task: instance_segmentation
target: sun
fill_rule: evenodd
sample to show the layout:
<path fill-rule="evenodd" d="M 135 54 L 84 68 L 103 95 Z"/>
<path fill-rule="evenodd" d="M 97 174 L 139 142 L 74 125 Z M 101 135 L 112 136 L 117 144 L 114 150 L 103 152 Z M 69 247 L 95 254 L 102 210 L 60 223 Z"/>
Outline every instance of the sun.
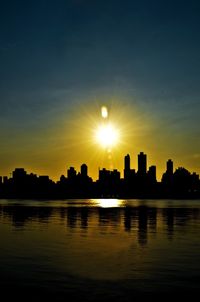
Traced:
<path fill-rule="evenodd" d="M 111 124 L 103 124 L 99 126 L 96 131 L 96 141 L 104 148 L 109 148 L 114 146 L 118 143 L 119 139 L 119 133 L 117 129 Z"/>

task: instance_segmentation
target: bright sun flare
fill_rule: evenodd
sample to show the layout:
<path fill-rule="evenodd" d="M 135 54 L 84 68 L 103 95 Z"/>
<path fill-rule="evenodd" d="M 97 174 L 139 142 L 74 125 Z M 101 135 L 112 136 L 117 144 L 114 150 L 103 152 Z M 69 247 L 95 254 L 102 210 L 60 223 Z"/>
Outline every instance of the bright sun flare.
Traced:
<path fill-rule="evenodd" d="M 99 144 L 104 148 L 111 147 L 117 144 L 119 138 L 119 134 L 116 128 L 112 127 L 114 126 L 110 124 L 104 124 L 106 125 L 101 125 L 97 130 L 96 135 L 96 139 Z"/>

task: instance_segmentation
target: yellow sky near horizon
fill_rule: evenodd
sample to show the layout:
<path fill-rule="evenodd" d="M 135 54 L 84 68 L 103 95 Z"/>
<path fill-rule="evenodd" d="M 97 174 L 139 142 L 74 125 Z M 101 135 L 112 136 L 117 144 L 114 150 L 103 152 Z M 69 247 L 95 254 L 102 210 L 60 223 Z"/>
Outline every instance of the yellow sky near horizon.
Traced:
<path fill-rule="evenodd" d="M 123 102 L 117 99 L 111 99 L 106 103 L 99 100 L 94 102 L 89 101 L 82 104 L 76 104 L 52 121 L 44 128 L 29 130 L 23 132 L 19 132 L 1 148 L 0 155 L 0 175 L 7 175 L 14 170 L 15 167 L 24 167 L 29 173 L 32 172 L 41 175 L 49 175 L 51 179 L 58 180 L 62 174 L 66 175 L 69 167 L 74 166 L 78 172 L 82 163 L 87 163 L 89 175 L 94 179 L 98 179 L 98 168 L 117 169 L 123 174 L 124 157 L 128 152 L 131 157 L 131 168 L 137 169 L 137 156 L 141 150 L 147 154 L 148 166 L 153 165 L 157 165 L 157 178 L 160 179 L 163 172 L 165 171 L 166 162 L 170 157 L 174 162 L 175 168 L 179 166 L 184 166 L 192 172 L 200 172 L 200 167 L 199 162 L 200 156 L 192 143 L 193 138 L 188 142 L 185 133 L 180 131 L 173 131 L 172 127 L 162 126 L 165 124 L 162 118 L 154 114 L 150 114 L 141 107 L 131 105 L 129 102 Z M 108 118 L 110 123 L 119 131 L 119 140 L 117 144 L 110 148 L 110 152 L 95 140 L 96 130 L 102 122 L 101 109 L 102 106 L 107 106 L 109 114 Z"/>

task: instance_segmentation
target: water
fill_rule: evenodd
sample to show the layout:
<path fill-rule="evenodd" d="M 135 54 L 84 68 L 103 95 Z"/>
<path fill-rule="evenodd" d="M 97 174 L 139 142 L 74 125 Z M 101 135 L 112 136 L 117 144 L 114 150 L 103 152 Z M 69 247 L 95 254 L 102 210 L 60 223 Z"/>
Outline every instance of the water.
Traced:
<path fill-rule="evenodd" d="M 186 200 L 114 200 L 86 200 L 38 201 L 0 200 L 0 281 L 1 295 L 6 294 L 7 298 L 14 294 L 16 298 L 27 301 L 41 301 L 52 298 L 56 301 L 99 301 L 113 299 L 120 301 L 132 301 L 134 297 L 169 296 L 176 294 L 184 296 L 199 293 L 200 283 L 200 201 Z"/>

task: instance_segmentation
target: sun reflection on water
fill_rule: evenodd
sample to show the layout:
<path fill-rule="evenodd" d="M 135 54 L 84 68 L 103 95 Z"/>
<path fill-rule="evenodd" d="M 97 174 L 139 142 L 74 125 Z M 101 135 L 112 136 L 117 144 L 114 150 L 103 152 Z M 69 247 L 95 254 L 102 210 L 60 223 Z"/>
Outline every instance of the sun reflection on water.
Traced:
<path fill-rule="evenodd" d="M 103 208 L 107 208 L 122 207 L 124 206 L 124 200 L 116 199 L 92 199 L 91 202 L 94 206 L 98 206 Z"/>

